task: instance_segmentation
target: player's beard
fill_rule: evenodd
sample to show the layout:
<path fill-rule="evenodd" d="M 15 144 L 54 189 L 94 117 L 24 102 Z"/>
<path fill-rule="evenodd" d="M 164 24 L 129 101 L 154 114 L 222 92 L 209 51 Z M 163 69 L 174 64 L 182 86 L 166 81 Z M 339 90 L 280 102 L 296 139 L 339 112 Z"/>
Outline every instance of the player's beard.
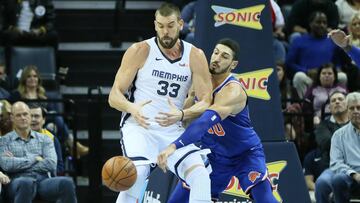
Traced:
<path fill-rule="evenodd" d="M 221 69 L 218 67 L 213 68 L 210 64 L 210 66 L 209 70 L 211 74 L 216 75 L 218 75 L 228 72 L 228 71 L 230 68 L 231 64 L 230 64 L 225 68 Z"/>
<path fill-rule="evenodd" d="M 176 36 L 173 38 L 172 38 L 168 36 L 167 36 L 160 38 L 158 34 L 157 36 L 158 40 L 161 46 L 166 49 L 171 49 L 176 43 L 179 38 L 179 31 Z"/>

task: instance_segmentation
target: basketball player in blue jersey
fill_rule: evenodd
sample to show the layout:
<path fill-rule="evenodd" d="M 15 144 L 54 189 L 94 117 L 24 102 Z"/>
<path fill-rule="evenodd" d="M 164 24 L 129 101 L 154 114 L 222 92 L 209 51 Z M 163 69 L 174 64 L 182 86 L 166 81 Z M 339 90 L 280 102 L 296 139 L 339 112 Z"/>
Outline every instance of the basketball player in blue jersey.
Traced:
<path fill-rule="evenodd" d="M 270 203 L 277 202 L 272 193 L 272 187 L 270 182 L 268 176 L 263 148 L 260 140 L 257 134 L 252 127 L 249 115 L 248 102 L 246 93 L 237 79 L 230 73 L 238 65 L 237 56 L 239 45 L 234 40 L 228 39 L 222 39 L 217 44 L 212 54 L 209 70 L 212 74 L 213 92 L 213 104 L 197 119 L 193 121 L 182 135 L 158 155 L 158 164 L 166 172 L 166 167 L 167 159 L 171 157 L 174 152 L 192 143 L 201 141 L 202 148 L 210 148 L 211 154 L 207 155 L 213 172 L 210 173 L 211 183 L 211 191 L 214 201 L 218 198 L 220 193 L 224 191 L 233 176 L 238 178 L 241 186 L 245 193 L 250 195 L 257 203 Z M 188 190 L 184 189 L 179 182 L 168 203 L 183 203 L 188 202 Z"/>
<path fill-rule="evenodd" d="M 180 10 L 175 6 L 166 2 L 156 11 L 154 23 L 157 36 L 132 45 L 125 53 L 109 96 L 109 102 L 110 106 L 122 112 L 120 125 L 121 131 L 121 144 L 123 155 L 131 159 L 135 164 L 137 171 L 137 179 L 134 185 L 128 190 L 120 193 L 116 203 L 135 203 L 140 197 L 146 180 L 150 173 L 151 167 L 156 165 L 157 155 L 183 133 L 184 129 L 181 125 L 181 120 L 198 116 L 210 105 L 211 97 L 211 77 L 205 55 L 201 50 L 186 42 L 179 39 L 179 33 L 183 26 L 183 21 L 180 17 Z M 202 160 L 199 152 L 178 161 L 185 154 L 198 148 L 194 145 L 188 147 L 178 151 L 174 154 L 173 159 L 169 158 L 168 167 L 180 178 L 185 180 L 193 189 L 190 195 L 190 203 L 206 203 L 211 202 L 210 185 L 210 179 Z M 195 90 L 196 95 L 201 102 L 190 108 L 179 112 L 177 116 L 167 116 L 160 113 L 169 111 L 169 99 L 178 108 L 182 108 L 188 92 L 192 85 Z M 167 120 L 161 119 L 165 116 Z"/>

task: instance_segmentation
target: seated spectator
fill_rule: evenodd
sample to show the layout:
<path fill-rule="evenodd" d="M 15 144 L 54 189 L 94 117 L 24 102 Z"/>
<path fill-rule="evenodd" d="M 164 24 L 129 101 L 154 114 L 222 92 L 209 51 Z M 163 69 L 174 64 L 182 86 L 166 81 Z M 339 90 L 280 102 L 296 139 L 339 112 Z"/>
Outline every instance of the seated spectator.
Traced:
<path fill-rule="evenodd" d="M 331 139 L 334 132 L 338 129 L 347 124 L 349 120 L 347 110 L 345 98 L 346 98 L 346 93 L 339 91 L 334 91 L 329 97 L 329 102 L 330 102 L 329 106 L 331 115 L 323 120 L 321 122 L 317 127 L 314 132 L 317 145 L 320 150 L 321 154 L 321 158 L 325 164 L 325 168 L 329 168 L 330 156 L 330 149 Z"/>
<path fill-rule="evenodd" d="M 273 29 L 273 45 L 274 55 L 275 61 L 285 61 L 286 51 L 285 46 L 283 40 L 285 39 L 285 35 L 283 31 L 283 28 L 285 24 L 284 17 L 278 4 L 274 0 L 270 0 L 271 16 L 272 23 Z"/>
<path fill-rule="evenodd" d="M 55 201 L 65 203 L 76 203 L 75 185 L 71 178 L 67 177 L 54 177 L 50 178 L 49 174 L 54 174 L 56 171 L 56 164 L 57 160 L 53 142 L 50 138 L 39 133 L 31 130 L 30 125 L 31 120 L 29 107 L 23 102 L 16 102 L 12 107 L 12 113 L 11 117 L 14 124 L 14 130 L 4 136 L 0 140 L 0 167 L 7 172 L 12 180 L 5 188 L 6 196 L 12 201 L 16 203 L 30 203 L 37 194 L 42 199 L 49 201 Z"/>
<path fill-rule="evenodd" d="M 42 81 L 40 77 L 40 74 L 36 66 L 31 65 L 25 67 L 22 72 L 17 90 L 13 92 L 10 97 L 10 101 L 29 100 L 36 100 L 40 99 L 45 100 L 47 99 L 46 92 L 42 85 Z M 55 116 L 54 120 L 57 130 L 55 134 L 58 136 L 60 142 L 66 144 L 71 148 L 73 145 L 73 141 L 72 136 L 69 132 L 68 127 L 64 121 L 63 117 L 59 116 Z M 58 109 L 54 103 L 42 102 L 29 102 L 33 104 L 36 104 L 45 108 L 49 111 L 58 112 Z M 89 149 L 78 142 L 77 143 L 77 157 L 79 158 L 84 155 L 88 154 Z"/>
<path fill-rule="evenodd" d="M 323 136 L 321 141 L 324 145 L 323 149 L 328 147 L 326 146 L 330 143 L 330 168 L 325 170 L 320 176 L 316 182 L 316 201 L 319 203 L 329 202 L 329 195 L 333 192 L 335 198 L 335 202 L 350 202 L 344 199 L 341 201 L 336 197 L 340 190 L 338 189 L 339 177 L 335 177 L 337 172 L 339 176 L 349 176 L 348 183 L 343 182 L 343 187 L 347 184 L 351 184 L 351 179 L 348 173 L 353 166 L 355 171 L 359 172 L 360 168 L 359 160 L 360 150 L 358 143 L 358 133 L 356 132 L 360 123 L 356 125 L 358 118 L 357 117 L 358 112 L 357 108 L 360 108 L 360 93 L 350 93 L 346 98 L 347 111 L 350 122 L 341 124 L 342 127 L 336 130 L 339 125 L 333 125 L 335 131 L 332 136 Z M 340 191 L 348 194 L 349 194 L 349 191 Z M 346 115 L 342 115 L 343 119 L 345 119 Z M 328 154 L 325 153 L 325 159 Z M 336 118 L 335 113 L 333 118 Z M 340 105 L 338 109 L 341 109 Z M 337 163 L 333 162 L 337 160 Z M 340 111 L 338 111 L 340 116 Z M 357 103 L 357 107 L 355 103 Z"/>
<path fill-rule="evenodd" d="M 4 0 L 4 12 L 2 13 L 4 21 L 4 40 L 5 44 L 9 46 L 14 45 L 50 45 L 54 47 L 57 47 L 58 36 L 54 26 L 55 14 L 54 8 L 52 0 L 35 1 L 19 0 L 16 1 L 12 0 Z"/>
<path fill-rule="evenodd" d="M 327 18 L 325 14 L 321 12 L 315 12 L 311 14 L 309 20 L 310 30 L 310 34 L 305 34 L 298 38 L 290 45 L 288 53 L 286 59 L 286 65 L 291 73 L 295 74 L 293 80 L 293 86 L 297 89 L 299 97 L 303 98 L 307 88 L 311 86 L 315 77 L 317 70 L 322 65 L 331 62 L 335 64 L 342 64 L 337 57 L 337 52 L 341 51 L 327 36 Z M 346 84 L 346 74 L 340 72 L 338 77 L 340 81 L 344 84 Z"/>
<path fill-rule="evenodd" d="M 303 108 L 305 112 L 314 112 L 313 123 L 316 127 L 325 115 L 326 114 L 330 113 L 329 105 L 328 107 L 327 102 L 330 96 L 333 92 L 338 91 L 345 93 L 348 92 L 346 88 L 339 84 L 337 71 L 333 64 L 329 63 L 321 66 L 318 72 L 315 83 L 308 89 L 305 95 L 305 99 L 306 103 L 305 103 Z"/>
<path fill-rule="evenodd" d="M 339 17 L 338 11 L 336 5 L 330 0 L 297 0 L 293 5 L 290 13 L 286 23 L 286 28 L 289 38 L 290 44 L 298 37 L 304 34 L 311 32 L 309 26 L 308 21 L 308 17 L 310 17 L 314 12 L 318 11 L 325 14 L 327 18 L 327 23 L 325 29 L 329 29 L 330 28 L 335 29 L 338 27 Z"/>
<path fill-rule="evenodd" d="M 291 86 L 291 81 L 286 78 L 285 67 L 284 62 L 278 61 L 276 65 L 278 79 L 279 81 L 282 104 L 282 112 L 287 113 L 302 113 L 301 107 L 299 103 L 300 100 L 294 87 Z M 303 118 L 300 116 L 288 115 L 284 115 L 285 132 L 285 136 L 287 140 L 294 140 L 300 135 L 304 132 Z"/>
<path fill-rule="evenodd" d="M 10 82 L 8 76 L 7 78 L 6 69 L 5 63 L 1 63 L 0 61 L 0 87 L 1 87 L 8 91 L 10 90 Z"/>
<path fill-rule="evenodd" d="M 57 156 L 57 174 L 59 175 L 64 173 L 64 164 L 62 154 L 62 149 L 59 141 L 57 137 L 54 136 L 51 132 L 44 128 L 43 127 L 45 123 L 46 114 L 46 110 L 43 108 L 39 106 L 30 104 L 31 124 L 31 129 L 47 136 L 53 140 Z"/>
<path fill-rule="evenodd" d="M 348 82 L 347 86 L 349 91 L 349 92 L 356 91 L 360 89 L 360 73 L 359 68 L 351 58 L 344 52 L 341 52 L 341 57 L 344 62 L 343 66 L 340 68 L 347 74 Z M 351 46 L 360 47 L 360 14 L 356 13 L 358 14 L 353 15 L 348 25 L 349 37 L 349 41 Z"/>
<path fill-rule="evenodd" d="M 10 120 L 11 110 L 11 105 L 8 101 L 4 100 L 0 100 L 0 136 L 4 135 L 13 130 L 12 123 L 11 118 Z"/>
<path fill-rule="evenodd" d="M 355 63 L 359 68 L 360 66 L 360 48 L 357 47 L 353 45 L 351 45 L 350 40 L 350 35 L 346 35 L 342 30 L 337 29 L 329 32 L 328 36 L 332 39 L 334 43 L 345 51 L 348 55 Z"/>
<path fill-rule="evenodd" d="M 360 123 L 360 92 L 354 92 L 347 95 L 346 99 L 350 122 L 335 132 L 331 140 L 330 159 L 330 168 L 334 175 L 332 178 L 331 186 L 332 185 L 335 203 L 340 203 L 349 202 L 352 189 L 359 190 L 360 188 L 360 141 L 359 137 Z"/>
<path fill-rule="evenodd" d="M 181 17 L 184 21 L 184 25 L 182 31 L 181 29 L 181 34 L 184 35 L 184 40 L 190 43 L 194 43 L 195 39 L 195 33 L 194 35 L 195 29 L 195 15 L 196 17 L 195 11 L 196 1 L 191 1 L 193 2 L 190 2 L 183 7 L 181 11 Z"/>
<path fill-rule="evenodd" d="M 321 154 L 319 149 L 314 149 L 307 154 L 305 155 L 303 167 L 304 171 L 305 180 L 307 187 L 309 191 L 310 198 L 312 203 L 316 203 L 315 194 L 315 182 L 316 180 L 320 175 L 324 169 L 324 165 L 322 163 Z"/>
<path fill-rule="evenodd" d="M 320 167 L 324 170 L 321 174 L 317 179 L 315 185 L 315 194 L 317 202 L 329 202 L 329 196 L 332 191 L 331 184 L 332 173 L 329 168 L 330 158 L 330 153 L 331 139 L 335 131 L 347 124 L 349 120 L 347 108 L 345 100 L 346 96 L 343 92 L 335 91 L 329 96 L 330 104 L 330 108 L 331 116 L 322 121 L 316 129 L 314 133 L 317 145 L 320 151 Z"/>
<path fill-rule="evenodd" d="M 8 99 L 10 95 L 8 91 L 9 91 L 10 87 L 9 85 L 9 81 L 7 77 L 5 68 L 5 64 L 4 64 L 0 62 L 0 99 Z"/>
<path fill-rule="evenodd" d="M 346 29 L 346 27 L 351 21 L 352 17 L 360 12 L 360 1 L 356 0 L 336 0 L 336 2 L 335 3 L 338 9 L 339 15 L 339 26 L 337 26 L 341 29 Z"/>

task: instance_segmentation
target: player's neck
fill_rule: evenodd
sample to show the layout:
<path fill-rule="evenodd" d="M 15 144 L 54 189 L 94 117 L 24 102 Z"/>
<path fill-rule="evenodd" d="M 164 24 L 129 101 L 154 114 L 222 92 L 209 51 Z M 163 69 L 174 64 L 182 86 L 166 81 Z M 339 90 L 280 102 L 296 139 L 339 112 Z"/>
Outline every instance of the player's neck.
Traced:
<path fill-rule="evenodd" d="M 163 48 L 159 42 L 158 45 L 163 54 L 165 54 L 169 59 L 174 60 L 180 58 L 182 53 L 181 50 L 181 45 L 180 40 L 178 40 L 173 47 L 169 49 L 165 49 L 164 46 Z"/>
<path fill-rule="evenodd" d="M 217 75 L 215 74 L 212 75 L 212 79 L 213 87 L 215 88 L 219 86 L 231 73 L 224 73 L 222 74 Z"/>

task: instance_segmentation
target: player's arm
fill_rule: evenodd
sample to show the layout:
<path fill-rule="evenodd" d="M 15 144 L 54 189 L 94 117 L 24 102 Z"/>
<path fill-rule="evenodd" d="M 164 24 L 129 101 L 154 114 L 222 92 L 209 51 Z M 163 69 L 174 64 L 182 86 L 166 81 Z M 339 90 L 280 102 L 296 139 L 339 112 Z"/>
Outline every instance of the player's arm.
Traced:
<path fill-rule="evenodd" d="M 239 113 L 245 106 L 247 97 L 244 90 L 242 88 L 239 83 L 230 83 L 217 93 L 214 99 L 214 104 L 209 107 L 199 118 L 192 122 L 183 134 L 176 140 L 173 143 L 177 149 L 198 141 L 204 136 L 207 130 L 214 125 L 227 117 L 231 114 Z"/>
<path fill-rule="evenodd" d="M 121 65 L 117 72 L 112 88 L 109 95 L 108 102 L 111 107 L 123 112 L 131 113 L 140 124 L 142 124 L 141 119 L 142 115 L 138 115 L 141 108 L 145 104 L 151 101 L 145 101 L 140 104 L 135 104 L 127 100 L 127 99 L 124 95 L 128 90 L 134 79 L 136 75 L 138 70 L 143 66 L 145 62 L 149 52 L 149 46 L 144 42 L 134 44 L 130 47 L 128 49 L 125 53 L 122 59 Z M 138 116 L 136 119 L 136 114 Z"/>
<path fill-rule="evenodd" d="M 211 103 L 212 95 L 212 87 L 211 76 L 208 68 L 208 64 L 205 55 L 202 50 L 195 47 L 193 47 L 191 51 L 190 58 L 190 66 L 192 73 L 192 83 L 195 93 L 196 97 L 198 98 L 199 102 L 188 108 L 183 111 L 184 113 L 183 120 L 189 119 L 197 117 L 207 109 Z"/>
<path fill-rule="evenodd" d="M 166 171 L 167 159 L 175 150 L 182 147 L 200 140 L 202 136 L 204 136 L 207 130 L 214 125 L 224 119 L 231 114 L 239 113 L 245 106 L 247 97 L 244 90 L 242 88 L 238 83 L 230 83 L 217 93 L 214 99 L 214 104 L 209 107 L 199 118 L 192 122 L 182 135 L 158 155 L 158 164 L 160 168 Z"/>

